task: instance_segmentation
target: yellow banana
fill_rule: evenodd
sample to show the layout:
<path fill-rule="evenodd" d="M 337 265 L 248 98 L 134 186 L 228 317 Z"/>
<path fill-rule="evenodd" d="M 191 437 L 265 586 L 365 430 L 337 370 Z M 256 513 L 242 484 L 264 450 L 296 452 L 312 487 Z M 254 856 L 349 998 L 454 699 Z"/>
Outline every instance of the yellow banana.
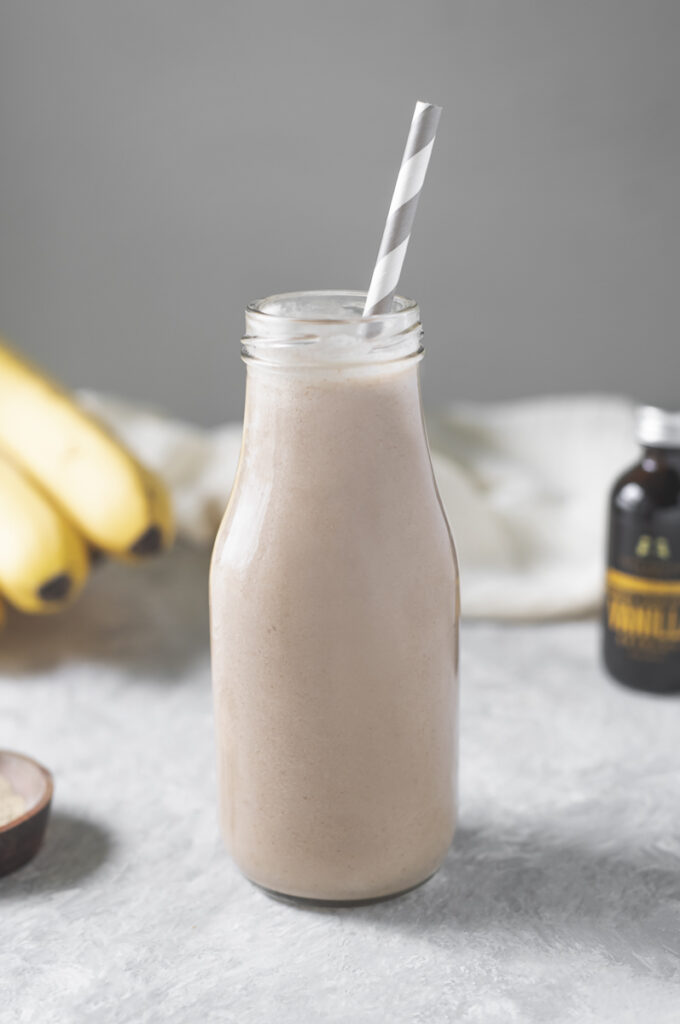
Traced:
<path fill-rule="evenodd" d="M 89 555 L 86 544 L 73 526 L 44 494 L 7 458 L 0 456 L 0 591 L 10 602 L 23 611 L 40 613 L 59 610 L 72 600 L 82 588 L 89 571 Z"/>
<path fill-rule="evenodd" d="M 154 553 L 171 543 L 173 534 L 172 515 L 169 498 L 163 484 L 145 469 L 98 421 L 78 407 L 72 398 L 37 369 L 4 345 L 0 343 L 0 447 L 39 484 L 94 547 L 120 556 L 139 557 Z"/>

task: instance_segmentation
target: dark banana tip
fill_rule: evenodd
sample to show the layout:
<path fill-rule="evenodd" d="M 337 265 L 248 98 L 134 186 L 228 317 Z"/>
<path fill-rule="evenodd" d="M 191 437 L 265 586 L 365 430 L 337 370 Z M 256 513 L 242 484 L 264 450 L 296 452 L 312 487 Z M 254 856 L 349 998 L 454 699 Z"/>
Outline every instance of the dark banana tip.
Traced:
<path fill-rule="evenodd" d="M 94 546 L 89 546 L 88 550 L 90 563 L 91 566 L 96 566 L 105 561 L 106 555 L 103 550 Z"/>
<path fill-rule="evenodd" d="M 162 549 L 162 534 L 160 528 L 154 525 L 148 528 L 136 542 L 132 546 L 130 550 L 133 555 L 140 556 L 144 556 L 156 554 Z"/>
<path fill-rule="evenodd" d="M 38 594 L 41 599 L 48 602 L 63 600 L 68 594 L 71 588 L 72 582 L 70 575 L 66 573 L 61 573 L 53 577 L 44 583 L 38 590 Z"/>

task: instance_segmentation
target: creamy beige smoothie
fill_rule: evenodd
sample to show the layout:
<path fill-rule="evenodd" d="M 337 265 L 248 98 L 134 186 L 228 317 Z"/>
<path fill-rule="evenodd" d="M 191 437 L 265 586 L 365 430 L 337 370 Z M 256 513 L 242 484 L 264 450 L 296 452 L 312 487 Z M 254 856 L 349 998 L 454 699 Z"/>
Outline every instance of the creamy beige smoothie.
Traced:
<path fill-rule="evenodd" d="M 336 297 L 351 325 L 301 321 L 284 329 L 256 317 L 270 299 L 258 305 L 249 320 L 247 397 L 242 455 L 235 485 L 215 546 L 211 571 L 212 657 L 223 833 L 234 860 L 252 881 L 278 894 L 323 901 L 357 901 L 395 894 L 423 882 L 438 868 L 451 842 L 455 821 L 456 790 L 458 581 L 454 549 L 433 476 L 421 412 L 418 374 L 420 326 L 414 304 L 366 338 L 351 317 L 351 301 Z M 335 307 L 318 297 L 311 304 L 310 318 Z M 275 338 L 286 340 L 274 354 Z M 269 336 L 256 343 L 257 330 Z"/>

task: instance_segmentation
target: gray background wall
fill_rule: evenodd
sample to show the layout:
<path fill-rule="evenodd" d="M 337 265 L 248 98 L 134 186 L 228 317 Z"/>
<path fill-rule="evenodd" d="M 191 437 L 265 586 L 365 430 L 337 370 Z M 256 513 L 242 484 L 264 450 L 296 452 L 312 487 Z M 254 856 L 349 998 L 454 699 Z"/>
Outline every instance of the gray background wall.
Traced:
<path fill-rule="evenodd" d="M 431 405 L 453 397 L 490 399 L 575 389 L 625 391 L 646 399 L 680 406 L 680 187 L 680 4 L 675 0 L 409 0 L 218 2 L 207 0 L 2 0 L 0 7 L 0 329 L 71 385 L 89 385 L 160 404 L 172 412 L 208 423 L 239 416 L 244 382 L 237 352 L 244 304 L 254 296 L 302 287 L 366 287 L 415 98 L 438 102 L 445 110 L 400 290 L 421 300 L 427 334 L 426 399 Z"/>

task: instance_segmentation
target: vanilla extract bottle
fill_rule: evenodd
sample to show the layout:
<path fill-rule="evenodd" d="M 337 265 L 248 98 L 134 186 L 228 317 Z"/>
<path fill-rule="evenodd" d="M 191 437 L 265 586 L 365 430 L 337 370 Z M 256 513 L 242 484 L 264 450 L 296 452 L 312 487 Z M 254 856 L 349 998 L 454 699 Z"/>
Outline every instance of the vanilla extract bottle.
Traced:
<path fill-rule="evenodd" d="M 641 460 L 621 476 L 614 485 L 610 499 L 608 560 L 604 617 L 604 658 L 607 669 L 619 682 L 637 689 L 658 693 L 680 692 L 680 412 L 673 413 L 647 406 L 637 412 L 637 438 L 642 448 Z"/>

